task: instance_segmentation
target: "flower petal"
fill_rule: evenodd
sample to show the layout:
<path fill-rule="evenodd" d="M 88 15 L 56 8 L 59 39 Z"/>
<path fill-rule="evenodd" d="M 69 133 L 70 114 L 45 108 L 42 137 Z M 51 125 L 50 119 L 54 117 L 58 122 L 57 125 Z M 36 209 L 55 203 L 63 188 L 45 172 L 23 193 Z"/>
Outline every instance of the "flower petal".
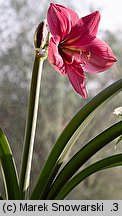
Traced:
<path fill-rule="evenodd" d="M 98 30 L 98 26 L 100 21 L 100 15 L 99 11 L 94 11 L 94 12 L 82 18 L 81 18 L 85 26 L 87 26 L 87 29 L 89 29 L 89 34 L 92 35 L 96 36 Z"/>
<path fill-rule="evenodd" d="M 78 14 L 72 10 L 64 6 L 57 4 L 61 9 L 65 9 L 69 12 L 70 16 L 70 20 L 72 27 L 74 27 L 78 21 L 79 19 Z"/>
<path fill-rule="evenodd" d="M 80 19 L 79 20 L 70 33 L 64 42 L 63 45 L 67 47 L 68 46 L 70 46 L 74 48 L 80 48 L 82 46 L 89 44 L 96 36 L 100 19 L 100 15 L 98 11 L 96 11 L 92 13 L 91 14 Z"/>
<path fill-rule="evenodd" d="M 76 92 L 80 94 L 83 98 L 87 98 L 87 92 L 85 87 L 84 78 L 84 77 L 79 75 L 75 70 L 73 67 L 71 67 L 67 66 L 67 74 L 70 81 Z M 79 69 L 82 70 L 82 68 Z M 83 75 L 83 70 L 82 73 Z"/>
<path fill-rule="evenodd" d="M 73 11 L 72 10 L 65 7 L 61 5 L 51 3 L 49 8 L 48 11 L 47 16 L 47 20 L 51 34 L 54 36 L 60 36 L 61 40 L 63 40 L 66 35 L 71 31 L 72 26 L 74 26 L 78 20 L 78 15 Z"/>
<path fill-rule="evenodd" d="M 84 64 L 83 69 L 85 72 L 94 73 L 100 72 L 106 70 L 112 66 L 115 61 L 116 63 L 116 59 L 110 47 L 103 41 L 97 38 L 96 38 L 87 46 L 81 48 L 86 51 L 91 53 L 91 55 L 89 59 L 85 65 Z"/>
<path fill-rule="evenodd" d="M 52 37 L 50 40 L 50 42 L 48 48 L 48 57 L 49 61 L 56 71 L 57 71 L 62 74 L 65 74 L 65 69 L 64 62 L 60 54 L 59 55 L 58 46 L 54 41 Z"/>

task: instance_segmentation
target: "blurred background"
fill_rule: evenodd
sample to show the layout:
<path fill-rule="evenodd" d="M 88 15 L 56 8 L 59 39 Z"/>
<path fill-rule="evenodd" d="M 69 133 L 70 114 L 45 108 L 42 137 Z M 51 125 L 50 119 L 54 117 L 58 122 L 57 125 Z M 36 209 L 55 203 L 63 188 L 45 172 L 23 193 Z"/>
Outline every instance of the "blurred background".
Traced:
<path fill-rule="evenodd" d="M 0 0 L 0 124 L 5 132 L 10 143 L 18 170 L 19 172 L 22 152 L 25 125 L 29 91 L 34 57 L 33 37 L 36 27 L 42 20 L 46 18 L 46 13 L 50 2 L 62 4 L 75 10 L 80 16 L 84 16 L 95 10 L 99 10 L 101 14 L 101 22 L 99 28 L 99 37 L 108 43 L 113 50 L 118 61 L 111 69 L 96 75 L 87 74 L 86 84 L 88 92 L 88 99 L 86 100 L 82 99 L 73 89 L 68 81 L 67 77 L 61 76 L 55 71 L 48 62 L 48 60 L 45 61 L 41 87 L 38 119 L 32 170 L 31 181 L 31 190 L 33 187 L 36 179 L 53 145 L 61 132 L 71 119 L 90 99 L 107 86 L 117 80 L 121 77 L 122 57 L 122 33 L 121 4 L 120 0 L 113 1 L 87 0 L 64 1 L 34 0 L 21 0 L 17 1 L 7 0 Z M 122 168 L 120 167 L 106 171 L 100 172 L 88 178 L 75 189 L 66 199 L 122 199 Z M 81 135 L 77 142 L 70 153 L 69 157 L 70 157 L 91 139 L 96 135 L 114 123 L 120 120 L 117 116 L 113 115 L 113 110 L 117 107 L 122 106 L 122 93 L 120 93 L 104 107 L 100 111 Z M 85 164 L 88 164 L 99 159 L 122 151 L 122 143 L 119 144 L 115 150 L 115 142 L 113 142 L 98 153 L 89 161 Z M 2 177 L 0 171 L 0 192 L 4 193 Z"/>

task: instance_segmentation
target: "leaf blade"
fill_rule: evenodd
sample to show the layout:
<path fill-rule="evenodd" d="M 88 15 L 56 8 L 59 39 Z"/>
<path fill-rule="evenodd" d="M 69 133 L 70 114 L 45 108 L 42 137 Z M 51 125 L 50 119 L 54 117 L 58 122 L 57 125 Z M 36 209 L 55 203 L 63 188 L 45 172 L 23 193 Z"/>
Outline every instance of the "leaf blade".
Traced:
<path fill-rule="evenodd" d="M 20 194 L 18 178 L 15 164 L 10 147 L 6 137 L 4 133 L 0 127 L 0 162 L 3 176 L 5 189 L 6 193 L 6 198 L 12 200 L 20 199 Z"/>
<path fill-rule="evenodd" d="M 93 139 L 77 152 L 64 167 L 60 172 L 56 179 L 55 180 L 46 198 L 47 199 L 55 199 L 55 198 L 59 192 L 69 180 L 82 165 L 97 152 L 113 140 L 122 134 L 122 121 L 119 122 L 113 125 L 104 131 Z"/>
<path fill-rule="evenodd" d="M 107 169 L 118 166 L 122 166 L 122 154 L 116 154 L 118 155 L 114 155 L 98 161 L 92 164 L 84 169 L 76 175 L 65 185 L 57 196 L 56 198 L 57 200 L 61 200 L 65 198 L 76 186 L 89 176 L 97 172 L 102 170 Z"/>
<path fill-rule="evenodd" d="M 32 194 L 31 199 L 43 199 L 48 188 L 48 187 L 52 182 L 52 180 L 55 176 L 57 172 L 62 164 L 66 154 L 71 147 L 79 136 L 80 134 L 86 126 L 95 115 L 98 110 L 109 100 L 113 97 L 119 92 L 121 91 L 122 87 L 122 79 L 120 79 L 108 87 L 96 96 L 90 101 L 77 113 L 64 130 L 58 139 L 53 147 L 43 168 L 42 171 L 39 176 L 36 184 Z"/>

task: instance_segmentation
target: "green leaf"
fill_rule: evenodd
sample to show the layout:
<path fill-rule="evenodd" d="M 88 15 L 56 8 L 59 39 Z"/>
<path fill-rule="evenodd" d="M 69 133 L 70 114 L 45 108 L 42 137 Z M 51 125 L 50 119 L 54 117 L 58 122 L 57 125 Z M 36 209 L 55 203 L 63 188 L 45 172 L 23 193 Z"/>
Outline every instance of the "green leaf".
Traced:
<path fill-rule="evenodd" d="M 65 198 L 74 188 L 86 178 L 91 175 L 99 171 L 110 168 L 118 166 L 121 166 L 122 164 L 122 154 L 116 154 L 118 155 L 114 155 L 101 160 L 94 163 L 84 169 L 76 175 L 68 182 L 65 185 L 57 196 L 56 198 L 57 200 L 61 200 Z"/>
<path fill-rule="evenodd" d="M 84 129 L 90 121 L 96 114 L 101 107 L 108 101 L 118 93 L 121 91 L 122 87 L 122 79 L 121 79 L 116 82 L 108 87 L 96 96 L 90 101 L 77 113 L 64 130 L 53 147 L 51 152 L 39 176 L 31 197 L 31 199 L 43 199 L 56 174 L 63 162 L 67 153 L 69 150 L 73 145 L 78 138 L 80 134 Z"/>
<path fill-rule="evenodd" d="M 55 198 L 60 191 L 68 181 L 83 164 L 97 152 L 113 140 L 122 134 L 122 121 L 121 121 L 110 127 L 106 130 L 97 136 L 93 139 L 80 150 L 76 153 L 64 167 L 59 174 L 53 184 L 46 198 L 49 199 L 55 199 Z"/>
<path fill-rule="evenodd" d="M 0 200 L 3 200 L 3 198 L 0 192 Z"/>
<path fill-rule="evenodd" d="M 9 144 L 6 137 L 1 128 L 0 129 L 0 162 L 3 176 L 5 188 L 6 194 L 6 198 L 11 200 L 15 200 L 20 199 L 20 193 L 18 179 L 17 173 L 14 161 Z"/>
<path fill-rule="evenodd" d="M 121 140 L 122 142 L 122 136 L 120 136 L 117 141 L 116 144 L 116 148 L 117 146 L 120 142 Z"/>

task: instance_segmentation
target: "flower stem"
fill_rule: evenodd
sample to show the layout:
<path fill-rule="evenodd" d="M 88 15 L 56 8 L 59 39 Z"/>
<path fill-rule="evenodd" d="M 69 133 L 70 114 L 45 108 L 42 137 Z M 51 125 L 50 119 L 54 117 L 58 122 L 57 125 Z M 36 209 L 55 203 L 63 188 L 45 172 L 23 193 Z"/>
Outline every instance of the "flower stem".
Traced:
<path fill-rule="evenodd" d="M 36 128 L 37 118 L 39 99 L 40 88 L 41 80 L 42 68 L 44 59 L 37 56 L 35 56 L 34 64 L 33 69 L 32 77 L 31 82 L 30 92 L 28 108 L 28 112 L 26 124 L 25 136 L 24 141 L 24 145 L 22 161 L 20 172 L 20 189 L 22 197 L 22 199 L 25 198 L 26 192 L 28 191 L 30 180 L 30 176 L 32 160 L 33 151 L 35 134 Z"/>

